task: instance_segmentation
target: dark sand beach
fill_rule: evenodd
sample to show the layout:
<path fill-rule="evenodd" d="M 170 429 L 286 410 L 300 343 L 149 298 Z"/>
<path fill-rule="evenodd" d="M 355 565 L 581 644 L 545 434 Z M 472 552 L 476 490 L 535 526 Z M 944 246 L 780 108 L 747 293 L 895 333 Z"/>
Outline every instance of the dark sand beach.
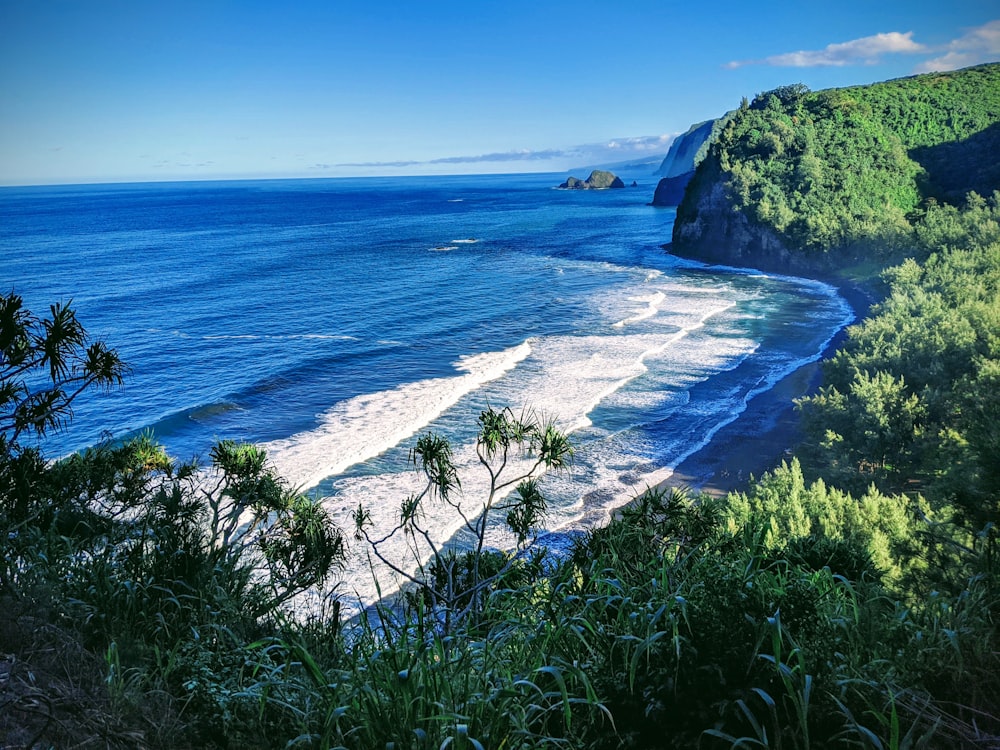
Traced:
<path fill-rule="evenodd" d="M 746 410 L 734 421 L 720 430 L 706 446 L 679 464 L 671 478 L 663 483 L 662 487 L 684 487 L 717 496 L 743 488 L 751 477 L 758 478 L 787 459 L 802 437 L 794 400 L 815 391 L 823 383 L 820 362 L 813 362 L 800 368 L 777 383 L 775 387 L 751 400 Z M 840 281 L 832 281 L 855 312 L 855 322 L 862 320 L 875 300 L 868 290 Z M 822 355 L 822 359 L 830 358 L 846 339 L 846 329 L 836 335 Z"/>

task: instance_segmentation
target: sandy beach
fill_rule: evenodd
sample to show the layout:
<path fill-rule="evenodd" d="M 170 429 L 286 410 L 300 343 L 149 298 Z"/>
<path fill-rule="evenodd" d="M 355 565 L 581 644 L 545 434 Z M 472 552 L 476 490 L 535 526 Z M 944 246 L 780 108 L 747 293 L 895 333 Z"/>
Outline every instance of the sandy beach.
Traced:
<path fill-rule="evenodd" d="M 662 483 L 661 487 L 684 487 L 704 493 L 718 496 L 744 488 L 747 482 L 773 469 L 789 457 L 802 438 L 798 415 L 794 403 L 795 399 L 815 392 L 823 382 L 820 362 L 814 362 L 799 368 L 777 383 L 775 387 L 751 400 L 746 410 L 734 421 L 720 430 L 706 446 L 679 464 L 670 479 Z M 875 300 L 869 291 L 843 281 L 824 279 L 838 287 L 839 292 L 855 311 L 855 322 L 862 320 Z M 836 335 L 823 353 L 822 360 L 831 357 L 847 337 L 845 328 Z"/>

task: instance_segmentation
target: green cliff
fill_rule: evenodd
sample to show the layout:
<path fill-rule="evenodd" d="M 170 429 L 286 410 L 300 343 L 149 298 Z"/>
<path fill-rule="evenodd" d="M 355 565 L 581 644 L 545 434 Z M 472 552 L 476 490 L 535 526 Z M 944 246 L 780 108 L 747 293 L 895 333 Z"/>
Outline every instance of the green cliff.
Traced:
<path fill-rule="evenodd" d="M 695 173 L 679 207 L 673 234 L 672 251 L 709 261 L 795 271 L 830 271 L 868 259 L 884 263 L 904 255 L 912 244 L 913 227 L 924 209 L 934 202 L 959 202 L 970 189 L 985 195 L 1000 187 L 1000 64 L 988 64 L 948 73 L 927 74 L 865 86 L 810 92 L 802 85 L 782 87 L 745 102 L 724 128 Z"/>

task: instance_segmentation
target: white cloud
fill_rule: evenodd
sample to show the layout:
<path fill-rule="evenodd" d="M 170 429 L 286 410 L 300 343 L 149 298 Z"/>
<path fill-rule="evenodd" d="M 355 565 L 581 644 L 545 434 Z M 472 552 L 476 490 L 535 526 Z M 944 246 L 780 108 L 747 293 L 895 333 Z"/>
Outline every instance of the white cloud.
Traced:
<path fill-rule="evenodd" d="M 568 159 L 571 163 L 593 163 L 626 161 L 630 159 L 647 159 L 652 155 L 665 155 L 677 134 L 660 135 L 617 138 L 606 142 L 585 144 L 559 149 L 530 150 L 525 149 L 473 155 L 451 156 L 421 161 L 397 161 L 342 163 L 334 166 L 341 167 L 398 168 L 430 165 L 467 164 L 513 162 L 551 162 Z"/>
<path fill-rule="evenodd" d="M 840 43 L 829 44 L 821 50 L 793 52 L 770 56 L 759 60 L 735 61 L 725 64 L 727 68 L 737 68 L 747 65 L 757 64 L 786 67 L 844 66 L 859 64 L 873 65 L 879 62 L 883 54 L 909 54 L 927 52 L 927 47 L 912 40 L 913 32 L 888 32 Z"/>
<path fill-rule="evenodd" d="M 969 30 L 964 35 L 944 46 L 945 54 L 920 64 L 916 69 L 917 73 L 953 70 L 989 61 L 1000 59 L 1000 18 Z"/>
<path fill-rule="evenodd" d="M 617 139 L 608 142 L 605 146 L 609 151 L 619 151 L 639 154 L 649 152 L 666 152 L 676 136 L 672 135 L 634 137 Z M 588 148 L 597 148 L 595 146 L 579 147 L 577 149 Z"/>

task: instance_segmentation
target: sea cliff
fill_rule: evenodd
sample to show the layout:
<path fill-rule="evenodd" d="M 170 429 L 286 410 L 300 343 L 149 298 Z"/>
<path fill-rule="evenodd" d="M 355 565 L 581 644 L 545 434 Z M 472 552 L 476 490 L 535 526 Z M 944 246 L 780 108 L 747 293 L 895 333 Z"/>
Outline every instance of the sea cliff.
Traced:
<path fill-rule="evenodd" d="M 995 155 L 1000 136 L 1000 64 L 987 64 L 948 73 L 929 74 L 864 86 L 812 92 L 800 85 L 785 86 L 744 102 L 723 127 L 694 174 L 679 205 L 670 248 L 676 254 L 712 262 L 794 273 L 830 273 L 858 263 L 886 264 L 908 255 L 914 243 L 914 225 L 926 207 L 936 202 L 961 203 L 970 188 L 985 196 L 1000 188 L 1000 172 Z"/>
<path fill-rule="evenodd" d="M 828 255 L 813 255 L 795 251 L 776 230 L 770 227 L 752 221 L 745 213 L 734 210 L 725 175 L 716 158 L 712 160 L 692 176 L 687 196 L 679 206 L 671 242 L 667 247 L 671 253 L 715 264 L 743 267 L 752 267 L 767 271 L 794 274 L 827 276 L 835 269 Z"/>
<path fill-rule="evenodd" d="M 672 144 L 657 173 L 661 178 L 657 185 L 652 202 L 654 206 L 677 206 L 683 197 L 685 189 L 692 178 L 698 165 L 703 161 L 711 144 L 717 139 L 718 135 L 734 113 L 730 111 L 721 117 L 692 125 L 687 132 L 677 137 Z"/>

